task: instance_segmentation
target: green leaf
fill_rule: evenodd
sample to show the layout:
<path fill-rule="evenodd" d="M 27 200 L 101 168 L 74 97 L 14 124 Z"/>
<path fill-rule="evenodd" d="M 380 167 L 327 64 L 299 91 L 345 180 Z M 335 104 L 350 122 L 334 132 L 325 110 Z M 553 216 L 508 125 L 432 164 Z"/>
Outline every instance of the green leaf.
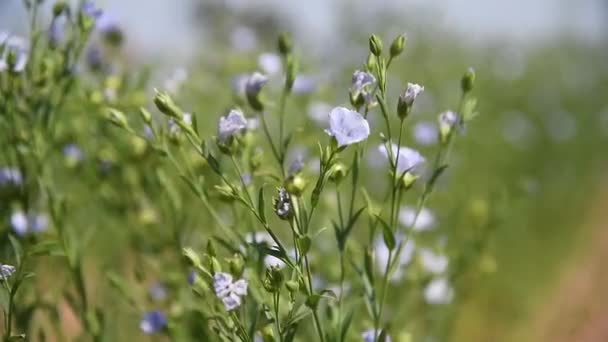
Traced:
<path fill-rule="evenodd" d="M 305 256 L 309 251 L 311 246 L 311 238 L 305 235 L 298 238 L 298 244 L 300 253 Z"/>
<path fill-rule="evenodd" d="M 258 213 L 263 222 L 266 223 L 265 206 L 264 190 L 264 186 L 261 186 L 258 193 Z"/>
<path fill-rule="evenodd" d="M 380 216 L 376 216 L 381 224 L 383 229 L 383 238 L 386 245 L 389 250 L 393 250 L 395 247 L 396 243 L 394 235 L 391 228 L 386 221 L 381 218 Z"/>
<path fill-rule="evenodd" d="M 439 178 L 444 172 L 447 169 L 448 165 L 446 164 L 443 165 L 438 167 L 433 173 L 431 177 L 428 182 L 428 186 L 429 190 L 432 189 Z"/>
<path fill-rule="evenodd" d="M 21 244 L 17 238 L 10 234 L 8 236 L 11 244 L 13 248 L 16 260 L 17 266 L 18 267 L 22 266 L 21 265 L 22 258 L 23 254 L 23 250 Z"/>
<path fill-rule="evenodd" d="M 305 302 L 306 306 L 313 310 L 316 310 L 316 306 L 317 307 L 321 297 L 321 295 L 312 293 L 314 294 L 309 295 Z"/>
<path fill-rule="evenodd" d="M 344 318 L 340 324 L 341 324 L 340 331 L 340 341 L 345 341 L 350 326 L 352 322 L 353 316 L 353 311 L 349 310 Z"/>
<path fill-rule="evenodd" d="M 209 152 L 206 157 L 206 159 L 213 171 L 219 174 L 221 173 L 220 166 L 220 164 L 216 158 Z"/>
<path fill-rule="evenodd" d="M 312 311 L 308 308 L 305 306 L 299 306 L 295 312 L 285 323 L 286 326 L 289 326 L 294 325 L 303 319 L 311 315 Z"/>

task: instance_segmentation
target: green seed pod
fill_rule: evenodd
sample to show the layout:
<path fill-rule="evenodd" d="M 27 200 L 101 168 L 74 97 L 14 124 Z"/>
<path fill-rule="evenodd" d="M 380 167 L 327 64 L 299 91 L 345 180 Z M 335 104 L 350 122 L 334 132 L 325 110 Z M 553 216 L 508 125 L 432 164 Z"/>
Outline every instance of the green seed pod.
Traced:
<path fill-rule="evenodd" d="M 69 7 L 66 1 L 62 0 L 58 0 L 53 6 L 53 11 L 52 9 L 53 15 L 54 17 L 58 17 L 69 10 Z"/>
<path fill-rule="evenodd" d="M 154 98 L 154 102 L 157 108 L 164 114 L 170 117 L 176 118 L 181 120 L 183 116 L 182 110 L 176 105 L 169 94 L 165 92 L 158 92 Z"/>
<path fill-rule="evenodd" d="M 305 178 L 298 174 L 294 175 L 288 176 L 284 183 L 285 188 L 289 193 L 290 194 L 296 196 L 301 196 L 305 189 L 308 183 Z"/>
<path fill-rule="evenodd" d="M 403 51 L 405 47 L 406 41 L 406 36 L 402 34 L 397 37 L 392 43 L 390 49 L 390 54 L 392 58 L 399 56 Z"/>
<path fill-rule="evenodd" d="M 299 284 L 297 281 L 293 280 L 290 280 L 285 283 L 286 287 L 290 293 L 294 294 L 295 293 L 299 290 Z"/>
<path fill-rule="evenodd" d="M 376 35 L 374 34 L 370 36 L 369 41 L 369 46 L 370 52 L 374 54 L 376 57 L 380 57 L 382 53 L 383 45 L 381 39 Z"/>
<path fill-rule="evenodd" d="M 461 85 L 462 91 L 466 93 L 471 91 L 474 87 L 476 76 L 475 71 L 473 68 L 469 68 L 465 74 L 463 76 L 461 81 Z"/>
<path fill-rule="evenodd" d="M 275 292 L 279 291 L 282 286 L 284 281 L 284 277 L 280 268 L 274 266 L 267 269 L 263 285 L 266 290 L 271 293 L 275 293 Z"/>
<path fill-rule="evenodd" d="M 239 277 L 241 276 L 244 270 L 244 266 L 245 264 L 243 258 L 240 254 L 235 254 L 233 257 L 228 260 L 229 266 L 230 271 L 233 276 Z"/>
<path fill-rule="evenodd" d="M 151 113 L 148 112 L 145 108 L 141 107 L 139 112 L 140 116 L 144 122 L 144 123 L 149 124 L 151 123 L 152 119 Z"/>
<path fill-rule="evenodd" d="M 280 54 L 284 56 L 291 54 L 293 48 L 293 44 L 290 35 L 287 33 L 283 33 L 279 35 L 278 42 L 278 49 Z"/>

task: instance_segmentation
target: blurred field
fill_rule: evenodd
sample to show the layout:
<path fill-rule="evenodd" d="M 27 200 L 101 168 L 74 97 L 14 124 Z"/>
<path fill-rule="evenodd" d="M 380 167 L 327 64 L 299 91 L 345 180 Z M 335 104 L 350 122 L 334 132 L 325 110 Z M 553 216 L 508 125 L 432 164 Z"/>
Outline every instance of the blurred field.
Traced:
<path fill-rule="evenodd" d="M 458 290 L 454 306 L 444 311 L 431 309 L 418 315 L 420 306 L 412 297 L 416 289 L 406 288 L 397 300 L 405 304 L 397 310 L 411 332 L 432 331 L 426 341 L 483 342 L 534 341 L 608 342 L 607 285 L 608 235 L 606 224 L 608 159 L 604 148 L 608 142 L 608 64 L 608 50 L 600 33 L 587 40 L 576 38 L 590 31 L 518 44 L 504 37 L 470 41 L 461 33 L 435 27 L 426 32 L 420 21 L 404 22 L 386 12 L 369 27 L 345 20 L 340 26 L 340 41 L 331 44 L 304 38 L 300 50 L 303 73 L 319 82 L 314 93 L 293 98 L 288 106 L 289 128 L 317 129 L 307 116 L 309 102 L 317 98 L 335 105 L 348 103 L 347 90 L 353 69 L 358 69 L 367 52 L 367 29 L 376 29 L 387 41 L 396 32 L 408 32 L 410 38 L 404 58 L 396 62 L 388 83 L 395 96 L 408 80 L 423 83 L 426 89 L 412 123 L 435 119 L 437 114 L 457 102 L 458 79 L 466 68 L 474 65 L 479 79 L 474 93 L 479 99 L 480 116 L 457 142 L 453 162 L 429 205 L 439 217 L 439 232 L 447 237 L 451 253 L 471 247 L 483 256 L 467 268 L 455 283 Z M 78 233 L 96 242 L 87 250 L 86 262 L 93 302 L 102 305 L 116 293 L 105 285 L 105 273 L 110 270 L 125 274 L 127 279 L 139 285 L 137 296 L 146 297 L 146 286 L 162 276 L 177 284 L 186 272 L 176 260 L 175 248 L 183 241 L 199 246 L 210 232 L 206 214 L 185 185 L 171 178 L 175 193 L 167 195 L 152 176 L 159 169 L 174 177 L 175 170 L 162 167 L 158 157 L 131 155 L 137 144 L 100 123 L 102 117 L 82 113 L 83 109 L 68 105 L 69 121 L 57 147 L 72 140 L 80 142 L 91 159 L 109 155 L 120 167 L 103 177 L 98 175 L 95 162 L 87 163 L 80 169 L 57 175 L 57 187 L 70 194 L 77 204 L 71 224 L 79 228 Z M 213 2 L 203 2 L 194 18 L 194 30 L 202 36 L 178 36 L 182 46 L 174 60 L 166 59 L 166 47 L 137 40 L 146 35 L 136 30 L 121 57 L 135 71 L 130 84 L 135 84 L 145 63 L 157 69 L 149 84 L 132 96 L 150 98 L 153 88 L 160 87 L 170 70 L 183 63 L 189 78 L 178 97 L 180 105 L 193 112 L 204 135 L 214 135 L 218 116 L 237 100 L 229 90 L 234 76 L 258 69 L 258 54 L 274 49 L 275 32 L 291 28 L 282 17 L 253 10 L 233 13 Z M 122 302 L 109 309 L 114 315 L 112 340 L 135 340 L 139 314 Z M 248 51 L 235 51 L 228 38 L 238 22 L 254 30 L 259 43 Z M 180 306 L 175 311 L 187 309 L 191 295 L 176 286 L 173 294 Z M 47 279 L 56 286 L 66 282 L 67 275 L 60 270 Z M 376 170 L 371 166 L 364 171 L 367 186 L 373 189 Z M 171 197 L 178 198 L 183 214 L 171 216 Z M 469 246 L 482 233 L 482 225 L 490 232 L 481 246 Z M 409 133 L 405 142 L 430 155 L 432 148 L 419 146 Z M 40 271 L 56 266 L 52 259 L 41 262 Z M 336 277 L 330 261 L 324 271 L 328 278 Z M 300 144 L 315 142 L 314 137 L 298 137 Z M 171 34 L 166 33 L 151 40 L 171 40 Z M 480 209 L 486 215 L 481 223 L 476 219 Z M 141 51 L 153 56 L 140 61 Z M 56 299 L 61 289 L 46 295 Z M 335 204 L 329 200 L 326 209 L 330 212 Z M 93 80 L 102 88 L 104 79 Z M 306 33 L 296 32 L 296 39 Z"/>

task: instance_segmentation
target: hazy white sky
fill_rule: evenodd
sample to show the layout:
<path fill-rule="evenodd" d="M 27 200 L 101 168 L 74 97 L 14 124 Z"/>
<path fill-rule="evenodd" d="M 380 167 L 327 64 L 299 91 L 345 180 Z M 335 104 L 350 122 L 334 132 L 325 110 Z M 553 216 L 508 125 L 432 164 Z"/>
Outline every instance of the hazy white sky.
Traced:
<path fill-rule="evenodd" d="M 436 27 L 442 25 L 473 41 L 505 37 L 514 41 L 531 42 L 569 33 L 583 39 L 600 39 L 608 29 L 606 22 L 608 7 L 604 0 L 398 0 L 222 0 L 238 8 L 265 13 L 275 12 L 288 17 L 296 34 L 301 31 L 298 38 L 311 44 L 320 37 L 328 37 L 337 31 L 339 20 L 360 20 L 362 25 L 371 20 L 369 14 L 374 12 L 374 8 L 389 8 L 392 13 L 403 13 L 404 17 L 423 13 L 430 26 Z M 153 55 L 178 56 L 187 56 L 197 49 L 201 37 L 194 35 L 189 21 L 191 10 L 189 3 L 208 0 L 97 0 L 100 5 L 113 13 L 125 26 L 129 36 L 132 49 Z M 24 22 L 19 18 L 21 0 L 0 0 L 4 7 L 0 7 L 0 29 L 6 29 L 10 22 Z M 359 18 L 343 18 L 342 9 L 345 4 L 349 4 Z"/>

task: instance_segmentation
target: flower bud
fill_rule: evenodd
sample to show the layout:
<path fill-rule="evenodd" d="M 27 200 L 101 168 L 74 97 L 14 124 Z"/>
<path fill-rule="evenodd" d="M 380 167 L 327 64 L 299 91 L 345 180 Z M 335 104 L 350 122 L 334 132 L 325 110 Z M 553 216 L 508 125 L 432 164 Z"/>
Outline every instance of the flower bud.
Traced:
<path fill-rule="evenodd" d="M 222 272 L 222 269 L 220 264 L 216 257 L 210 257 L 209 265 L 211 269 L 211 273 L 216 274 L 214 273 Z"/>
<path fill-rule="evenodd" d="M 284 56 L 291 54 L 293 48 L 293 44 L 290 35 L 286 33 L 282 33 L 279 35 L 278 42 L 278 49 L 280 54 Z"/>
<path fill-rule="evenodd" d="M 290 293 L 295 294 L 299 289 L 299 284 L 297 281 L 293 280 L 290 280 L 285 283 L 286 287 Z"/>
<path fill-rule="evenodd" d="M 108 111 L 108 120 L 115 125 L 121 128 L 128 129 L 129 129 L 129 125 L 124 113 L 121 112 L 115 109 L 110 108 Z"/>
<path fill-rule="evenodd" d="M 220 200 L 227 202 L 231 202 L 239 198 L 238 194 L 235 194 L 233 190 L 229 185 L 225 184 L 221 185 L 216 185 L 215 188 Z"/>
<path fill-rule="evenodd" d="M 390 49 L 390 54 L 392 58 L 399 56 L 403 51 L 405 47 L 406 42 L 406 38 L 404 34 L 402 34 L 397 37 L 392 43 Z"/>
<path fill-rule="evenodd" d="M 267 324 L 261 331 L 262 339 L 263 342 L 275 342 L 274 332 L 273 328 L 271 324 Z"/>
<path fill-rule="evenodd" d="M 209 256 L 215 257 L 216 255 L 216 251 L 215 246 L 213 242 L 213 240 L 209 239 L 206 246 L 206 251 Z"/>
<path fill-rule="evenodd" d="M 376 70 L 377 62 L 375 57 L 371 52 L 368 56 L 365 66 L 367 72 L 372 72 Z"/>
<path fill-rule="evenodd" d="M 244 262 L 243 257 L 239 254 L 235 254 L 233 258 L 229 259 L 228 264 L 229 262 L 229 267 L 230 271 L 234 276 L 239 277 L 242 275 L 244 268 Z"/>
<path fill-rule="evenodd" d="M 452 111 L 445 111 L 439 115 L 439 124 L 440 140 L 442 144 L 447 143 L 451 135 L 457 127 L 462 127 L 462 120 L 461 116 L 457 113 Z"/>
<path fill-rule="evenodd" d="M 476 77 L 475 71 L 473 68 L 469 68 L 462 78 L 461 83 L 461 87 L 463 92 L 466 93 L 471 91 L 474 87 L 474 85 Z"/>
<path fill-rule="evenodd" d="M 69 7 L 66 1 L 62 0 L 58 0 L 53 6 L 52 12 L 54 17 L 58 17 L 62 15 L 63 13 L 68 11 L 69 9 Z"/>
<path fill-rule="evenodd" d="M 186 247 L 182 249 L 182 254 L 184 258 L 187 262 L 190 265 L 196 268 L 198 268 L 202 267 L 202 264 L 199 255 L 191 248 Z"/>
<path fill-rule="evenodd" d="M 406 90 L 399 96 L 397 108 L 397 112 L 401 120 L 405 119 L 411 112 L 415 99 L 424 91 L 424 87 L 420 85 L 413 83 L 408 83 Z"/>
<path fill-rule="evenodd" d="M 374 34 L 370 36 L 369 41 L 369 46 L 370 52 L 374 54 L 376 57 L 380 57 L 382 53 L 382 49 L 383 47 L 381 39 L 378 36 Z"/>
<path fill-rule="evenodd" d="M 144 122 L 144 123 L 149 124 L 150 124 L 152 120 L 152 116 L 151 115 L 145 108 L 141 107 L 139 112 L 140 116 Z"/>
<path fill-rule="evenodd" d="M 293 174 L 295 175 L 291 175 L 285 180 L 284 185 L 289 194 L 296 196 L 301 196 L 305 189 L 307 185 L 307 182 L 305 178 L 298 174 Z"/>
<path fill-rule="evenodd" d="M 261 111 L 264 107 L 260 97 L 260 94 L 263 87 L 268 81 L 268 77 L 257 72 L 255 72 L 247 79 L 245 86 L 245 93 L 248 101 L 250 105 L 254 110 Z"/>
<path fill-rule="evenodd" d="M 328 179 L 333 182 L 337 184 L 339 184 L 345 177 L 347 173 L 347 169 L 345 165 L 342 163 L 335 163 L 337 164 L 333 165 L 329 172 L 329 176 Z"/>
<path fill-rule="evenodd" d="M 372 283 L 373 283 L 374 277 L 374 267 L 373 269 L 374 261 L 374 256 L 373 251 L 369 248 L 368 248 L 364 256 L 364 269 L 367 276 Z"/>
<path fill-rule="evenodd" d="M 292 88 L 294 83 L 297 76 L 298 68 L 298 63 L 297 59 L 293 56 L 292 57 L 291 55 L 287 57 L 287 64 L 286 77 L 285 86 L 286 90 L 292 91 L 291 90 Z"/>
<path fill-rule="evenodd" d="M 174 102 L 169 94 L 165 92 L 158 92 L 158 90 L 154 100 L 154 102 L 157 108 L 164 114 L 171 117 L 178 119 L 182 119 L 183 116 L 182 111 Z"/>
<path fill-rule="evenodd" d="M 409 189 L 412 187 L 419 177 L 419 176 L 416 175 L 409 172 L 406 172 L 401 178 L 401 184 L 405 190 Z"/>
<path fill-rule="evenodd" d="M 284 281 L 284 277 L 280 268 L 273 266 L 266 270 L 265 278 L 263 282 L 263 286 L 268 292 L 273 293 L 279 291 L 282 286 Z"/>
<path fill-rule="evenodd" d="M 263 159 L 263 151 L 261 148 L 251 149 L 251 154 L 249 160 L 249 166 L 252 171 L 255 171 L 259 169 L 262 163 Z"/>

